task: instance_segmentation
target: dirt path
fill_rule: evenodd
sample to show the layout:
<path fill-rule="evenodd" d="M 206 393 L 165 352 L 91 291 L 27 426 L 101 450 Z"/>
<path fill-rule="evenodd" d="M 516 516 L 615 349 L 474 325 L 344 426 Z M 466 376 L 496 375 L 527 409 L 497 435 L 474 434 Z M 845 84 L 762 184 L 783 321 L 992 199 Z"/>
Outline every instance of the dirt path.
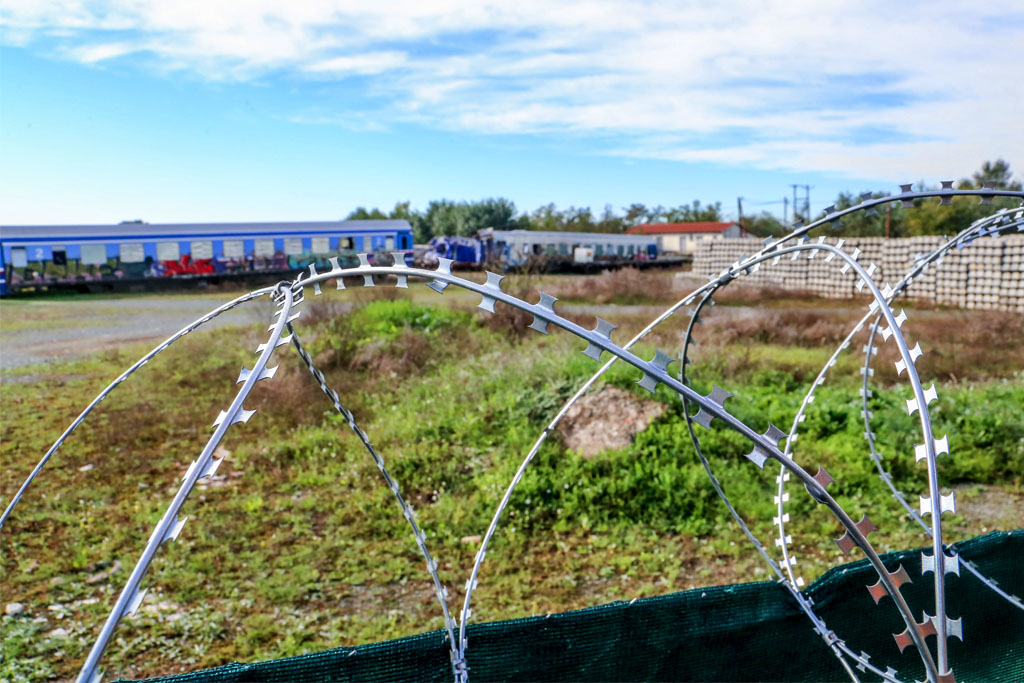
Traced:
<path fill-rule="evenodd" d="M 221 294 L 132 296 L 121 298 L 96 298 L 84 296 L 65 299 L 21 299 L 0 301 L 0 371 L 51 361 L 85 356 L 125 344 L 143 341 L 161 341 L 211 310 L 236 297 L 234 293 Z M 215 318 L 208 325 L 219 327 L 227 325 L 249 324 L 266 318 L 265 303 L 252 302 Z"/>

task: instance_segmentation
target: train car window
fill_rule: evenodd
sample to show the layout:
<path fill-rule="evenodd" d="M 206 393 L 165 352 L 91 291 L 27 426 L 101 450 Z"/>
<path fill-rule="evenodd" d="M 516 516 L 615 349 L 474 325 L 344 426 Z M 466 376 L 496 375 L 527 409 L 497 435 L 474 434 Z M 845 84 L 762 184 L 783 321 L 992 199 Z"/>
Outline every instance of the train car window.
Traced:
<path fill-rule="evenodd" d="M 274 239 L 263 239 L 261 240 L 254 240 L 254 252 L 255 256 L 265 258 L 273 257 L 275 254 Z"/>
<path fill-rule="evenodd" d="M 223 243 L 223 255 L 225 259 L 242 259 L 245 257 L 244 242 L 243 240 L 225 240 Z"/>
<path fill-rule="evenodd" d="M 354 238 L 350 237 L 343 238 L 339 238 L 339 249 L 354 250 Z"/>
<path fill-rule="evenodd" d="M 300 255 L 304 253 L 302 242 L 302 238 L 284 238 L 284 253 L 288 255 Z"/>
<path fill-rule="evenodd" d="M 389 251 L 394 249 L 394 237 L 388 235 L 385 239 L 385 243 L 384 248 Z"/>
<path fill-rule="evenodd" d="M 331 252 L 330 245 L 330 241 L 328 237 L 313 237 L 311 240 L 311 249 L 314 254 L 325 254 Z"/>
<path fill-rule="evenodd" d="M 198 260 L 205 260 L 213 258 L 213 245 L 211 241 L 193 241 L 190 245 L 190 254 L 193 261 Z"/>
<path fill-rule="evenodd" d="M 81 263 L 84 265 L 102 265 L 107 263 L 107 244 L 83 244 L 81 247 Z"/>
<path fill-rule="evenodd" d="M 11 263 L 12 267 L 19 268 L 27 267 L 28 260 L 27 259 L 27 253 L 26 249 L 22 247 L 23 248 L 12 248 L 11 253 Z"/>
<path fill-rule="evenodd" d="M 27 254 L 27 260 L 32 261 L 41 262 L 50 260 L 51 256 L 51 251 L 49 246 L 34 246 L 26 248 Z"/>
<path fill-rule="evenodd" d="M 157 260 L 162 261 L 178 261 L 180 257 L 180 248 L 178 242 L 158 242 L 156 246 Z"/>
<path fill-rule="evenodd" d="M 62 245 L 53 245 L 52 250 L 52 259 L 54 264 L 58 266 L 67 266 L 67 253 L 65 247 Z"/>
<path fill-rule="evenodd" d="M 122 263 L 141 263 L 145 262 L 145 257 L 144 248 L 142 243 L 120 243 L 120 258 Z"/>

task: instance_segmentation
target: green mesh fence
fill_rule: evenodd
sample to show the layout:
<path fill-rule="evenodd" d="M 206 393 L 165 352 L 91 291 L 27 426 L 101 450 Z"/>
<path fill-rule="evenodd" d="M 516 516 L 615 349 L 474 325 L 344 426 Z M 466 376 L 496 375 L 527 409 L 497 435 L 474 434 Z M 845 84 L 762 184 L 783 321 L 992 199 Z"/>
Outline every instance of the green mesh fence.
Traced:
<path fill-rule="evenodd" d="M 849 678 L 785 589 L 774 581 L 707 588 L 539 617 L 469 625 L 467 659 L 472 680 L 594 680 L 845 681 Z M 234 664 L 151 680 L 170 683 L 268 681 L 451 681 L 449 650 L 442 630 L 396 640 L 252 664 Z M 950 660 L 959 681 L 1024 681 L 1024 612 L 1004 600 L 963 569 L 960 578 L 951 575 L 947 582 L 948 615 L 963 618 L 964 642 L 950 640 Z M 865 587 L 878 579 L 865 560 L 834 568 L 804 590 L 820 616 L 853 649 L 871 653 L 873 666 L 898 668 L 901 677 L 920 680 L 925 674 L 915 651 L 900 656 L 892 636 L 906 627 L 888 597 L 877 607 Z M 1024 584 L 1024 530 L 1008 533 L 998 532 L 954 545 L 955 551 L 1010 592 Z M 890 571 L 902 564 L 915 580 L 901 590 L 916 615 L 932 607 L 932 583 L 920 578 L 920 551 L 901 551 L 881 556 Z"/>

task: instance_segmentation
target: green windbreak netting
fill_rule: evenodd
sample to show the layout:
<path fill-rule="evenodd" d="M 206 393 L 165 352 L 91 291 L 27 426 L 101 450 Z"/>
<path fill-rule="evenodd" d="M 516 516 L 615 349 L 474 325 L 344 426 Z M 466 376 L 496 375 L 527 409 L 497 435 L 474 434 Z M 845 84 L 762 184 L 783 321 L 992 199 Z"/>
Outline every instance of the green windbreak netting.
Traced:
<path fill-rule="evenodd" d="M 616 680 L 841 681 L 850 679 L 786 590 L 772 581 L 701 589 L 540 617 L 469 625 L 467 659 L 471 680 Z M 169 682 L 452 680 L 447 642 L 441 630 L 396 640 L 252 664 L 234 664 L 154 680 Z M 1024 614 L 963 569 L 960 576 L 947 579 L 948 615 L 963 618 L 964 642 L 950 639 L 950 658 L 958 681 L 1024 681 Z M 925 674 L 915 651 L 900 655 L 891 635 L 905 628 L 889 597 L 876 606 L 865 587 L 878 579 L 865 560 L 834 568 L 804 590 L 825 622 L 852 650 L 870 652 L 874 666 L 897 668 L 901 677 L 920 679 Z M 1010 533 L 998 532 L 957 544 L 953 549 L 1012 594 L 1024 584 L 1024 530 Z M 901 563 L 915 580 L 901 591 L 917 616 L 933 604 L 931 575 L 920 575 L 920 551 L 902 551 L 882 556 L 890 572 Z"/>

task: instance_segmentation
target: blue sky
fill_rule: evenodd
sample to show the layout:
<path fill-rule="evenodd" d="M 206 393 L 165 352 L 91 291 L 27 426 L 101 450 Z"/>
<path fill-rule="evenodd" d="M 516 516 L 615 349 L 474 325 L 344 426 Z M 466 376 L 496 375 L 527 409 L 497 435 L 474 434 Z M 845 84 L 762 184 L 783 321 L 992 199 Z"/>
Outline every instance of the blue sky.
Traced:
<path fill-rule="evenodd" d="M 375 6 L 330 0 L 211 2 L 207 0 L 6 0 L 0 14 L 0 223 L 330 219 L 341 218 L 357 205 L 388 207 L 404 199 L 421 209 L 432 199 L 472 200 L 501 195 L 530 210 L 548 202 L 593 208 L 720 201 L 735 216 L 737 195 L 745 197 L 745 211 L 775 210 L 793 183 L 812 185 L 812 208 L 819 211 L 841 191 L 895 190 L 898 183 L 967 177 L 985 160 L 1002 157 L 1024 171 L 1024 97 L 1024 5 L 996 0 L 976 9 L 952 3 L 805 2 L 664 3 L 585 0 L 562 2 L 382 2 Z"/>

